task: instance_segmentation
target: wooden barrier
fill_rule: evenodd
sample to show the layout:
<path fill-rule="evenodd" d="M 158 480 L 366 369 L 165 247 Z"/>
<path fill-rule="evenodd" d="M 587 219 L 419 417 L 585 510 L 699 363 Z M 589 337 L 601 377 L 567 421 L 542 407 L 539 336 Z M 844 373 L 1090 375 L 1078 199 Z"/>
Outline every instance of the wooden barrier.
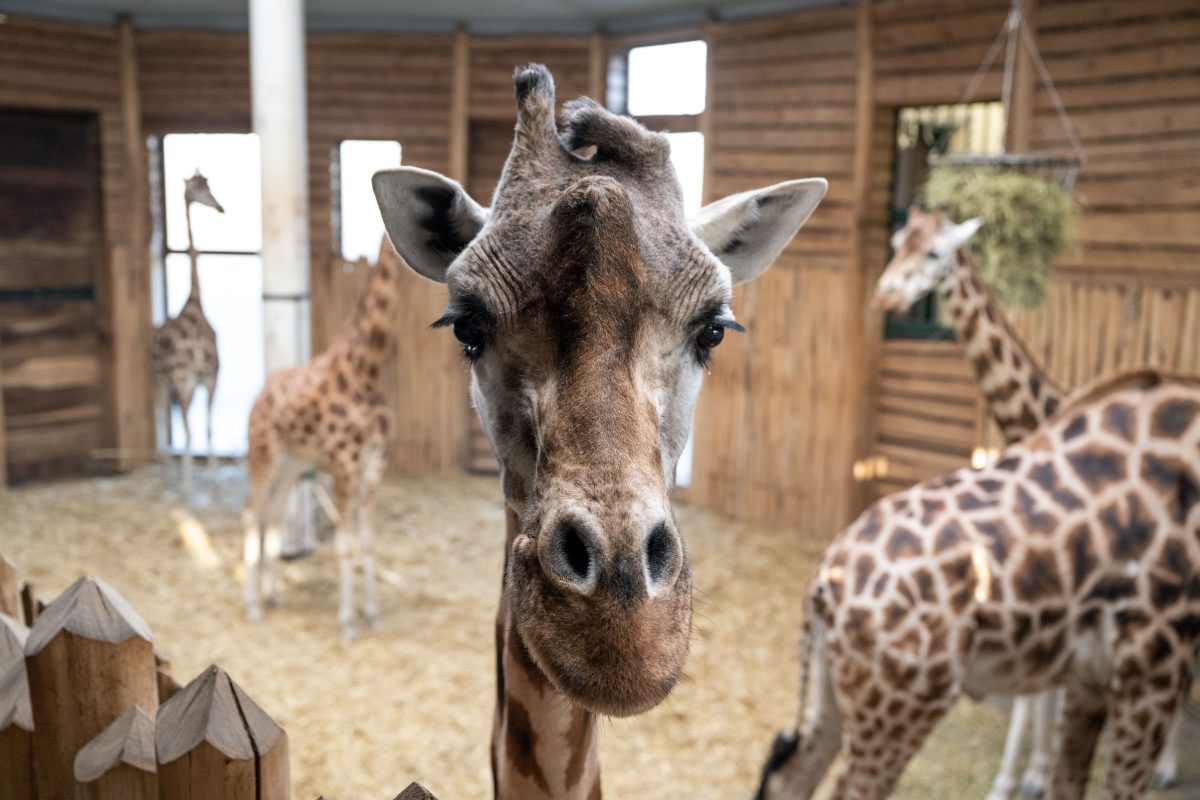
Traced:
<path fill-rule="evenodd" d="M 153 711 L 158 706 L 153 649 L 149 627 L 123 596 L 102 580 L 91 576 L 79 579 L 37 617 L 26 645 L 26 662 L 34 725 L 33 747 L 39 800 L 70 800 L 75 797 L 74 764 L 77 752 L 134 704 Z"/>
<path fill-rule="evenodd" d="M 156 734 L 161 800 L 196 800 L 204 798 L 227 800 L 287 800 L 290 794 L 287 735 L 219 666 L 210 667 L 167 702 L 159 712 Z"/>
<path fill-rule="evenodd" d="M 23 652 L 28 635 L 28 628 L 6 614 L 0 614 L 0 763 L 4 768 L 0 770 L 0 800 L 34 800 L 32 745 L 33 726 Z"/>
<path fill-rule="evenodd" d="M 74 765 L 74 778 L 82 790 L 78 796 L 83 800 L 159 800 L 155 750 L 155 723 L 139 706 L 133 706 L 78 752 Z"/>
<path fill-rule="evenodd" d="M 20 590 L 20 581 L 15 568 L 12 563 L 0 552 L 0 614 L 4 614 L 18 620 L 23 619 L 22 612 Z"/>

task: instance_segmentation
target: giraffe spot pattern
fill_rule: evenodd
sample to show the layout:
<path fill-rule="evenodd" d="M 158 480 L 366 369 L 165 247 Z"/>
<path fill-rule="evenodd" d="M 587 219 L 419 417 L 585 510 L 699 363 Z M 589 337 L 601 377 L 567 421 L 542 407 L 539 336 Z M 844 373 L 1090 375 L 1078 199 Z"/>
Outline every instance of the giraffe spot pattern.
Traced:
<path fill-rule="evenodd" d="M 1169 511 L 1177 524 L 1184 524 L 1190 512 L 1200 498 L 1200 486 L 1187 465 L 1177 458 L 1163 458 L 1147 452 L 1142 459 L 1141 477 L 1164 496 Z"/>
<path fill-rule="evenodd" d="M 507 747 L 507 755 L 512 765 L 522 776 L 533 780 L 543 792 L 550 794 L 550 787 L 536 756 L 536 747 L 539 736 L 534 729 L 529 715 L 523 704 L 515 698 L 509 697 L 505 715 L 505 739 Z"/>
<path fill-rule="evenodd" d="M 1177 438 L 1183 435 L 1191 425 L 1194 419 L 1200 411 L 1200 403 L 1187 399 L 1173 398 L 1162 402 L 1154 411 L 1151 418 L 1151 434 L 1156 437 L 1163 438 Z"/>
<path fill-rule="evenodd" d="M 1017 597 L 1026 602 L 1033 602 L 1061 594 L 1063 588 L 1057 565 L 1056 554 L 1052 549 L 1029 547 L 1021 564 L 1013 578 L 1013 587 Z"/>
<path fill-rule="evenodd" d="M 1080 478 L 1090 490 L 1097 493 L 1110 483 L 1123 479 L 1126 475 L 1125 458 L 1124 454 L 1098 445 L 1093 445 L 1068 454 L 1067 460 Z"/>
<path fill-rule="evenodd" d="M 1122 501 L 1116 501 L 1100 511 L 1099 520 L 1102 530 L 1107 536 L 1112 558 L 1119 560 L 1139 560 L 1151 542 L 1156 532 L 1156 522 L 1148 512 L 1140 496 L 1130 492 Z"/>

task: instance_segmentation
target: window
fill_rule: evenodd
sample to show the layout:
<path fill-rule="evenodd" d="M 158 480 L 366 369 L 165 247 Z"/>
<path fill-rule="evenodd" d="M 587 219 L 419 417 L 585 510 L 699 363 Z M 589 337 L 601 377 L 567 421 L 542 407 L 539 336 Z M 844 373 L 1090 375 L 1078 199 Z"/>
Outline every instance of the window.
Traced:
<path fill-rule="evenodd" d="M 341 257 L 347 260 L 355 260 L 364 256 L 374 263 L 378 255 L 385 230 L 371 184 L 371 177 L 378 170 L 397 167 L 401 164 L 401 145 L 398 141 L 378 140 L 346 140 L 340 143 L 337 161 L 338 167 L 337 180 L 338 214 L 334 229 L 340 229 L 339 239 Z"/>
<path fill-rule="evenodd" d="M 897 110 L 892 182 L 889 236 L 906 224 L 908 208 L 920 193 L 928 172 L 928 160 L 931 155 L 958 154 L 990 155 L 1002 152 L 1004 135 L 1003 106 L 998 101 L 973 104 L 901 108 Z M 954 339 L 953 330 L 940 322 L 936 295 L 930 294 L 901 315 L 889 314 L 885 324 L 885 339 Z M 889 247 L 888 259 L 893 255 Z"/>
<path fill-rule="evenodd" d="M 183 182 L 198 169 L 208 180 L 213 196 L 224 206 L 225 214 L 195 204 L 192 210 L 192 224 L 203 308 L 216 333 L 220 370 L 213 405 L 213 452 L 223 455 L 245 454 L 248 414 L 264 380 L 264 348 L 245 344 L 263 342 L 260 166 L 258 137 L 252 134 L 172 134 L 164 137 L 158 166 L 161 180 L 156 193 L 159 204 L 156 222 L 155 324 L 161 324 L 167 314 L 176 315 L 189 297 L 191 282 Z M 201 388 L 193 399 L 189 417 L 194 452 L 206 453 L 205 420 L 207 398 Z M 181 412 L 173 406 L 167 442 L 168 449 L 181 451 L 184 440 Z"/>
<path fill-rule="evenodd" d="M 682 187 L 685 211 L 690 215 L 701 207 L 703 200 L 704 160 L 705 142 L 700 126 L 700 116 L 706 108 L 707 46 L 704 41 L 696 40 L 633 48 L 629 50 L 626 62 L 624 110 L 654 130 L 666 132 L 671 145 L 671 158 Z M 693 437 L 690 436 L 676 468 L 676 484 L 685 487 L 690 484 L 693 462 Z"/>

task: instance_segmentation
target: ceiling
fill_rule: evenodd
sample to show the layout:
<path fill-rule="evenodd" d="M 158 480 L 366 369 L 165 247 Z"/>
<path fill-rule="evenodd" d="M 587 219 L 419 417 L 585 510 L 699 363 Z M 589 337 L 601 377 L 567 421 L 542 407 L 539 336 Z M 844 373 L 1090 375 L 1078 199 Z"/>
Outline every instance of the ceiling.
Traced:
<path fill-rule="evenodd" d="M 718 19 L 736 19 L 834 3 L 839 0 L 436 0 L 306 0 L 308 26 L 313 29 L 346 30 L 449 31 L 463 23 L 473 32 L 482 34 L 529 33 L 580 33 L 600 30 L 616 33 L 650 30 L 694 24 L 711 15 Z M 181 27 L 233 29 L 246 28 L 248 0 L 0 0 L 0 12 L 106 23 L 121 15 L 130 15 L 138 27 Z"/>

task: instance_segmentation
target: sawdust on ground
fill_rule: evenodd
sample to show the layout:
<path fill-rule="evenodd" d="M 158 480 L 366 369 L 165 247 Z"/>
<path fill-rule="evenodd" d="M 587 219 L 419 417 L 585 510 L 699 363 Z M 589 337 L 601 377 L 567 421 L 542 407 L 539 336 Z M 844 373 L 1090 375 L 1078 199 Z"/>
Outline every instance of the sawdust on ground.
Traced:
<path fill-rule="evenodd" d="M 329 546 L 284 566 L 284 606 L 256 625 L 244 620 L 240 599 L 240 508 L 246 482 L 243 468 L 224 464 L 215 476 L 200 471 L 189 504 L 178 494 L 176 469 L 157 465 L 128 476 L 47 483 L 0 494 L 0 548 L 48 600 L 83 573 L 99 574 L 125 594 L 144 615 L 182 683 L 211 663 L 221 664 L 289 732 L 294 797 L 309 799 L 323 793 L 344 800 L 387 800 L 412 780 L 421 780 L 444 800 L 490 797 L 489 746 L 493 692 L 493 624 L 502 560 L 502 507 L 496 478 L 454 474 L 388 478 L 382 490 L 376 528 L 384 627 L 352 644 L 342 643 L 336 630 L 336 566 Z M 685 677 L 666 703 L 639 718 L 602 723 L 602 760 L 607 798 L 721 800 L 750 797 L 774 730 L 789 724 L 797 705 L 799 627 L 803 589 L 823 543 L 681 507 L 678 514 L 693 560 L 696 591 L 695 635 Z M 924 800 L 984 797 L 1001 753 L 1007 717 L 996 707 L 962 701 L 910 766 L 896 796 Z M 1183 798 L 1200 785 L 1200 758 L 1183 758 L 1188 785 L 1166 797 Z M 1192 727 L 1188 754 L 1200 749 Z"/>

